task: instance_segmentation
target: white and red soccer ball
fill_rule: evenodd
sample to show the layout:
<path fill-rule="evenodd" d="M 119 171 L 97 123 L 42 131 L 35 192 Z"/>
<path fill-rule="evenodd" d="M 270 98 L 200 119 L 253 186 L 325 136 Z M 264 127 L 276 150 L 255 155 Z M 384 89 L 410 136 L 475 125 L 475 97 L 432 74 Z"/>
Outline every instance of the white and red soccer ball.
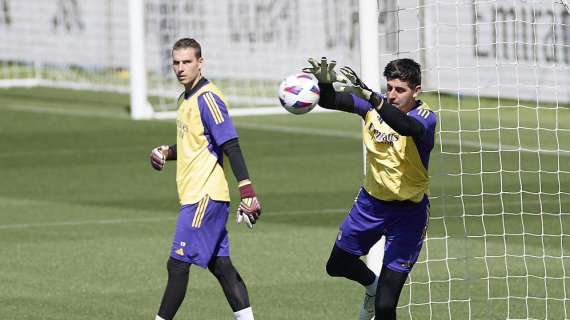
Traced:
<path fill-rule="evenodd" d="M 317 79 L 312 74 L 304 73 L 301 73 L 289 76 L 280 83 L 278 95 L 281 104 L 288 112 L 295 114 L 303 114 L 309 112 L 317 105 L 320 96 L 320 92 Z"/>

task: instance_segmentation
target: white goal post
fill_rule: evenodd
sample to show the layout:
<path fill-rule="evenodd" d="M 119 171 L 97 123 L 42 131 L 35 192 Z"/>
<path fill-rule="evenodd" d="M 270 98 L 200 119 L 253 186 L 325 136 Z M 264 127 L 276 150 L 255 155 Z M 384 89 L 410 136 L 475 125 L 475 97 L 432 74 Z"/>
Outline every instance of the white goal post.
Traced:
<path fill-rule="evenodd" d="M 380 73 L 380 49 L 379 38 L 375 36 L 379 34 L 378 25 L 378 18 L 379 14 L 378 5 L 376 1 L 359 0 L 359 29 L 360 53 L 361 68 L 360 69 L 361 78 L 371 89 L 380 91 L 381 87 L 380 84 L 381 80 Z M 366 258 L 366 265 L 378 275 L 381 269 L 384 253 L 384 246 L 385 238 L 382 238 L 379 242 L 372 247 Z M 366 149 L 363 143 L 363 162 L 364 176 L 366 173 Z"/>
<path fill-rule="evenodd" d="M 145 47 L 144 16 L 145 18 L 144 2 L 139 0 L 129 0 L 128 4 L 129 12 L 128 16 L 129 18 L 130 62 L 129 60 L 130 82 L 131 117 L 134 119 L 148 119 L 153 117 L 154 112 L 148 100 L 147 87 L 146 67 L 145 60 Z"/>

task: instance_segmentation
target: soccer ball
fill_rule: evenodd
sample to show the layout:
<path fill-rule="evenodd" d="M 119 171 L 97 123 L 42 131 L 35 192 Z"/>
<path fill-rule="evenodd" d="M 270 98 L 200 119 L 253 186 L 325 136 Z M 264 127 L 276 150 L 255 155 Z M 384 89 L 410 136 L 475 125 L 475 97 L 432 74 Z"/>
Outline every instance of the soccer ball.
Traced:
<path fill-rule="evenodd" d="M 295 114 L 303 114 L 309 112 L 315 107 L 319 100 L 320 92 L 317 79 L 312 74 L 304 73 L 301 73 L 289 76 L 280 83 L 278 95 L 281 104 L 288 112 Z"/>

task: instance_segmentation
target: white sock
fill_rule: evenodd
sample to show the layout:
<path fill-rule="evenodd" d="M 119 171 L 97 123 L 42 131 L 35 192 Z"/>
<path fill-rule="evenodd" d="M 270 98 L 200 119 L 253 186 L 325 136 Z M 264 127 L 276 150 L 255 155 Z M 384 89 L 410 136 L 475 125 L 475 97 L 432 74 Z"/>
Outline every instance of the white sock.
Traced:
<path fill-rule="evenodd" d="M 369 296 L 375 296 L 376 294 L 376 293 L 378 282 L 379 277 L 377 276 L 376 276 L 374 281 L 372 284 L 365 286 L 366 292 Z"/>
<path fill-rule="evenodd" d="M 157 315 L 156 314 L 155 320 L 166 320 L 161 317 Z"/>
<path fill-rule="evenodd" d="M 254 320 L 252 309 L 253 308 L 250 307 L 234 312 L 234 316 L 236 320 Z"/>

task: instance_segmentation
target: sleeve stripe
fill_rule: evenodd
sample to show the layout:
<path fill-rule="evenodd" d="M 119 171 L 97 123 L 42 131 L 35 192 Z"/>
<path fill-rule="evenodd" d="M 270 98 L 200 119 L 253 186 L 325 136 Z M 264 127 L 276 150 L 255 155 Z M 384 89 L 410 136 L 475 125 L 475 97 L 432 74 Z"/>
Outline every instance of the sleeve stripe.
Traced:
<path fill-rule="evenodd" d="M 215 106 L 213 106 L 213 104 L 210 98 L 209 93 L 205 93 L 203 96 L 207 106 L 211 114 L 214 119 L 215 123 L 218 124 L 220 123 L 220 120 L 218 115 L 215 110 Z"/>
<path fill-rule="evenodd" d="M 215 100 L 215 99 L 212 94 L 213 93 L 208 92 L 204 94 L 204 96 L 205 100 L 211 113 L 215 120 L 215 123 L 218 124 L 224 122 L 224 118 L 218 105 Z"/>
<path fill-rule="evenodd" d="M 426 119 L 427 119 L 430 113 L 429 110 L 421 109 L 423 110 L 418 110 L 418 115 Z"/>
<path fill-rule="evenodd" d="M 220 123 L 224 121 L 224 119 L 220 109 L 215 99 L 214 95 L 210 92 L 208 92 L 207 95 L 208 99 L 211 103 L 212 110 L 214 111 L 220 121 Z"/>

